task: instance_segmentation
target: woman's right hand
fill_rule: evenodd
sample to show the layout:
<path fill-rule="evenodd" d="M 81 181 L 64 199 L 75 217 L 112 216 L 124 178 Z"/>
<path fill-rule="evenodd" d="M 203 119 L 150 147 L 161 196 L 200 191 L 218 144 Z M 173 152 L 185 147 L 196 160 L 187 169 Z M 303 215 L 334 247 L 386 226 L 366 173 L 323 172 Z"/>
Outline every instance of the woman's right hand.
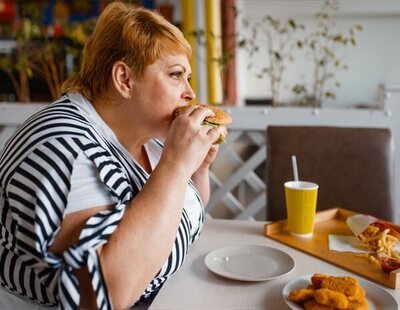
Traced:
<path fill-rule="evenodd" d="M 172 164 L 174 166 L 178 164 L 187 172 L 187 176 L 190 177 L 200 166 L 203 162 L 213 144 L 213 142 L 217 140 L 219 136 L 218 130 L 209 125 L 202 125 L 203 120 L 208 116 L 212 116 L 215 114 L 209 109 L 193 105 L 188 108 L 173 120 L 165 142 L 163 154 L 160 161 L 165 161 Z"/>

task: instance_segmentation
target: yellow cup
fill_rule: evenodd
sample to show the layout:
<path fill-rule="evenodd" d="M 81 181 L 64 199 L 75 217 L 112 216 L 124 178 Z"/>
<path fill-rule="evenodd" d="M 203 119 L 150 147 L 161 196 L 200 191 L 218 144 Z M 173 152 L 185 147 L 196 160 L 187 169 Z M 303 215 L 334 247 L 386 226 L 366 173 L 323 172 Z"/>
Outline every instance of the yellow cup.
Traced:
<path fill-rule="evenodd" d="M 318 187 L 316 183 L 301 181 L 289 181 L 284 183 L 288 226 L 289 233 L 295 236 L 300 237 L 307 238 L 312 236 L 314 227 L 314 219 L 316 210 Z"/>

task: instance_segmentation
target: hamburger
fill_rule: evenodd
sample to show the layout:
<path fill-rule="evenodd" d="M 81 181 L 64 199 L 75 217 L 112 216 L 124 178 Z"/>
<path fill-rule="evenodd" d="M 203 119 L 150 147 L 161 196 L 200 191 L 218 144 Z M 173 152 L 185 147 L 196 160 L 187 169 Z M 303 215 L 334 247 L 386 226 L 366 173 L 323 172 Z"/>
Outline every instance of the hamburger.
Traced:
<path fill-rule="evenodd" d="M 214 144 L 226 143 L 226 136 L 228 135 L 228 131 L 226 125 L 232 123 L 232 119 L 230 115 L 226 112 L 212 105 L 202 104 L 198 105 L 209 109 L 213 111 L 215 115 L 213 116 L 207 117 L 203 120 L 202 125 L 208 125 L 218 129 L 220 135 L 217 141 L 214 142 Z M 176 117 L 185 111 L 190 105 L 177 108 L 174 112 L 174 117 Z"/>

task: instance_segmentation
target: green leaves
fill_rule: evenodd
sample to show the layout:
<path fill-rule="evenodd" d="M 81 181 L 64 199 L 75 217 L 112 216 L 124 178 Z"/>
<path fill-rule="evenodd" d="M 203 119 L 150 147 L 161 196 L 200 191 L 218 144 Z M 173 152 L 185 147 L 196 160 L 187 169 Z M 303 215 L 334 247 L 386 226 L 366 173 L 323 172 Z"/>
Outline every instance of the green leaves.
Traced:
<path fill-rule="evenodd" d="M 351 46 L 356 46 L 356 33 L 362 30 L 362 26 L 357 24 L 350 27 L 346 30 L 342 30 L 337 23 L 334 14 L 339 10 L 339 6 L 333 1 L 325 1 L 319 12 L 316 13 L 316 25 L 315 30 L 311 31 L 303 40 L 303 45 L 299 45 L 306 50 L 309 49 L 314 65 L 314 75 L 311 89 L 312 89 L 313 106 L 317 107 L 320 106 L 323 98 L 335 99 L 336 95 L 334 91 L 325 89 L 331 86 L 340 87 L 340 82 L 334 81 L 337 70 L 345 70 L 349 67 L 346 64 L 342 63 L 343 49 L 351 44 Z M 299 89 L 293 89 L 295 93 L 299 94 Z"/>

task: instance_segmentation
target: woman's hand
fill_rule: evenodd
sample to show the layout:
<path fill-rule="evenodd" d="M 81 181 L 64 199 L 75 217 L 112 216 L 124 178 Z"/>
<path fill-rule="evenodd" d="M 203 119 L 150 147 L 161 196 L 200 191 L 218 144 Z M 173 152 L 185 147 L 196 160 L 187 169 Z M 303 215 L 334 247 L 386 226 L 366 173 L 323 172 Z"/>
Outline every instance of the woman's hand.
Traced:
<path fill-rule="evenodd" d="M 162 157 L 160 163 L 164 156 L 165 161 L 169 160 L 175 169 L 177 164 L 182 166 L 188 178 L 191 178 L 200 194 L 205 206 L 209 202 L 210 195 L 209 167 L 215 159 L 218 151 L 218 145 L 213 144 L 219 137 L 219 133 L 217 129 L 206 125 L 202 125 L 203 120 L 209 116 L 213 116 L 213 112 L 209 109 L 196 106 L 192 106 L 187 109 L 173 121 L 166 141 Z"/>
<path fill-rule="evenodd" d="M 199 168 L 200 169 L 208 169 L 210 166 L 214 161 L 217 155 L 219 149 L 219 145 L 217 144 L 213 144 L 209 150 L 203 162 Z"/>
<path fill-rule="evenodd" d="M 173 163 L 182 165 L 187 172 L 189 177 L 197 170 L 201 167 L 207 169 L 216 156 L 218 147 L 213 146 L 213 142 L 217 140 L 219 136 L 218 130 L 210 126 L 202 125 L 202 121 L 207 117 L 213 115 L 213 112 L 209 109 L 197 106 L 192 106 L 188 108 L 172 122 L 165 144 L 163 154 L 161 160 L 167 161 Z"/>
<path fill-rule="evenodd" d="M 209 170 L 210 166 L 215 159 L 219 149 L 219 145 L 212 145 L 202 164 L 200 166 L 192 176 L 192 180 L 195 184 L 197 189 L 201 196 L 204 206 L 208 203 L 210 196 L 211 192 L 210 191 L 210 185 Z"/>

